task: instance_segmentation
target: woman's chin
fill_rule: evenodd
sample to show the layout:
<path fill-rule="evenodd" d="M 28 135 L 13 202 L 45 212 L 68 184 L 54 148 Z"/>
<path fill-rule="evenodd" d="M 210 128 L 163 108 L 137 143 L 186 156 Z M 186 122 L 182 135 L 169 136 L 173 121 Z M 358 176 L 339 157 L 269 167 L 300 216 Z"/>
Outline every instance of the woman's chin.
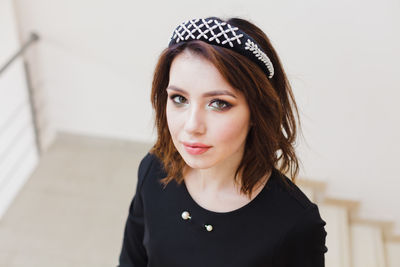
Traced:
<path fill-rule="evenodd" d="M 192 158 L 192 157 L 190 154 L 189 156 L 185 155 L 183 158 L 187 166 L 193 169 L 207 169 L 213 166 L 214 165 L 210 163 L 209 159 L 205 158 Z"/>

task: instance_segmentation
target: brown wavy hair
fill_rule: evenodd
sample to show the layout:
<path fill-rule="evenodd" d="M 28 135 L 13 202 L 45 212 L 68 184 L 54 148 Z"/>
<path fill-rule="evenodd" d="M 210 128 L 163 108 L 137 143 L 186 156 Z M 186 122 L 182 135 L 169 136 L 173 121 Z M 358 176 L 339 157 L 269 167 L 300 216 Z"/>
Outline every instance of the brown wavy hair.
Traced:
<path fill-rule="evenodd" d="M 201 41 L 180 42 L 165 49 L 161 54 L 154 72 L 152 84 L 151 100 L 155 113 L 155 125 L 158 135 L 157 141 L 149 152 L 156 155 L 163 163 L 167 176 L 161 180 L 165 186 L 174 179 L 179 185 L 183 180 L 183 170 L 186 164 L 173 144 L 167 124 L 166 112 L 167 94 L 166 89 L 169 83 L 169 75 L 171 63 L 176 56 L 186 50 L 203 57 L 212 63 L 231 86 L 242 93 L 245 97 L 250 110 L 250 117 L 251 127 L 246 139 L 243 157 L 235 173 L 235 180 L 241 179 L 241 192 L 250 196 L 254 188 L 263 177 L 275 168 L 287 175 L 294 181 L 299 171 L 299 162 L 294 149 L 297 129 L 296 118 L 300 128 L 300 122 L 298 110 L 291 88 L 281 63 L 276 52 L 265 33 L 255 25 L 245 19 L 237 18 L 230 18 L 226 22 L 237 27 L 252 37 L 266 53 L 272 62 L 275 72 L 272 78 L 268 79 L 267 74 L 255 63 L 246 57 L 229 49 L 218 46 L 211 45 Z M 283 175 L 282 179 L 287 182 Z"/>

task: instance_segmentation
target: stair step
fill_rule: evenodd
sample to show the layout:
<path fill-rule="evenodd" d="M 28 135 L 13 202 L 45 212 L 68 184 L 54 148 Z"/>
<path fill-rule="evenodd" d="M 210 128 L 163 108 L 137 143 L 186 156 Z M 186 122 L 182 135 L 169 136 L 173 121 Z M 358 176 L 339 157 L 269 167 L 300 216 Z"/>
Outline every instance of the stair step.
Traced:
<path fill-rule="evenodd" d="M 348 199 L 341 198 L 325 197 L 322 202 L 323 204 L 328 205 L 337 206 L 346 208 L 349 212 L 353 213 L 357 212 L 360 207 L 361 204 L 360 201 Z"/>
<path fill-rule="evenodd" d="M 326 204 L 327 203 L 320 203 L 319 208 L 321 216 L 326 222 L 325 228 L 327 232 L 326 241 L 326 246 L 328 247 L 328 251 L 325 256 L 325 263 L 327 267 L 351 267 L 350 240 L 350 232 L 349 225 L 348 210 L 346 206 Z"/>
<path fill-rule="evenodd" d="M 382 234 L 382 238 L 385 240 L 393 236 L 393 230 L 395 225 L 394 222 L 390 221 L 380 220 L 368 219 L 357 217 L 357 215 L 353 215 L 355 216 L 350 217 L 350 223 L 353 224 L 358 224 L 369 225 L 373 227 L 376 227 L 380 229 Z"/>
<path fill-rule="evenodd" d="M 350 221 L 351 244 L 351 248 L 353 259 L 353 267 L 386 267 L 386 260 L 385 245 L 383 235 L 383 229 L 390 227 L 390 223 L 382 221 L 370 220 L 363 219 L 357 218 L 351 218 Z"/>
<path fill-rule="evenodd" d="M 316 203 L 319 202 L 319 194 L 323 194 L 326 190 L 326 183 L 321 181 L 317 181 L 304 178 L 299 178 L 296 180 L 296 184 L 311 201 Z"/>
<path fill-rule="evenodd" d="M 387 266 L 390 267 L 399 267 L 400 265 L 400 236 L 391 236 L 386 239 L 385 246 L 386 254 Z"/>

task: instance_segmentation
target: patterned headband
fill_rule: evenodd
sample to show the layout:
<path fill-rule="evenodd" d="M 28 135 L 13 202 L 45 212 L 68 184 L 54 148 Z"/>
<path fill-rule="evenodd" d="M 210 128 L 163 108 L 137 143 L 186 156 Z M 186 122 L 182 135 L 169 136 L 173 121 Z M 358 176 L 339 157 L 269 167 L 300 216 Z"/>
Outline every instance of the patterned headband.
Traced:
<path fill-rule="evenodd" d="M 171 46 L 182 41 L 200 40 L 210 44 L 228 48 L 235 51 L 257 63 L 262 69 L 268 73 L 268 79 L 272 78 L 274 74 L 274 68 L 272 63 L 266 54 L 257 44 L 255 40 L 237 27 L 235 27 L 227 23 L 215 18 L 207 18 L 205 19 L 193 19 L 182 23 L 175 29 L 170 41 L 169 46 Z"/>

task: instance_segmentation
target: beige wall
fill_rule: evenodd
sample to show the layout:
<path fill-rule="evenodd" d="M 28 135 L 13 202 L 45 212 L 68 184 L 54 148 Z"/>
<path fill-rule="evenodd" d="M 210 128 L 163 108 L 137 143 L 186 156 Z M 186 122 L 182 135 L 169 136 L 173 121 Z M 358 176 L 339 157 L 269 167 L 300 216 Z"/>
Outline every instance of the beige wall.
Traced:
<path fill-rule="evenodd" d="M 400 129 L 400 107 L 397 103 L 400 96 L 399 46 L 400 6 L 398 0 L 370 1 L 216 1 L 204 0 L 188 5 L 187 1 L 104 1 L 16 0 L 23 35 L 32 30 L 36 30 L 42 39 L 36 50 L 35 79 L 44 95 L 50 124 L 55 130 L 136 140 L 151 141 L 154 137 L 152 130 L 152 114 L 149 98 L 152 72 L 158 55 L 167 44 L 172 30 L 176 24 L 193 17 L 213 15 L 225 17 L 237 15 L 251 19 L 266 31 L 281 57 L 290 79 L 301 111 L 305 139 L 300 139 L 298 149 L 303 165 L 302 176 L 328 181 L 328 193 L 334 196 L 358 199 L 362 201 L 361 215 L 370 218 L 395 219 L 400 234 L 400 213 L 398 207 L 400 186 L 399 175 L 397 171 Z"/>

